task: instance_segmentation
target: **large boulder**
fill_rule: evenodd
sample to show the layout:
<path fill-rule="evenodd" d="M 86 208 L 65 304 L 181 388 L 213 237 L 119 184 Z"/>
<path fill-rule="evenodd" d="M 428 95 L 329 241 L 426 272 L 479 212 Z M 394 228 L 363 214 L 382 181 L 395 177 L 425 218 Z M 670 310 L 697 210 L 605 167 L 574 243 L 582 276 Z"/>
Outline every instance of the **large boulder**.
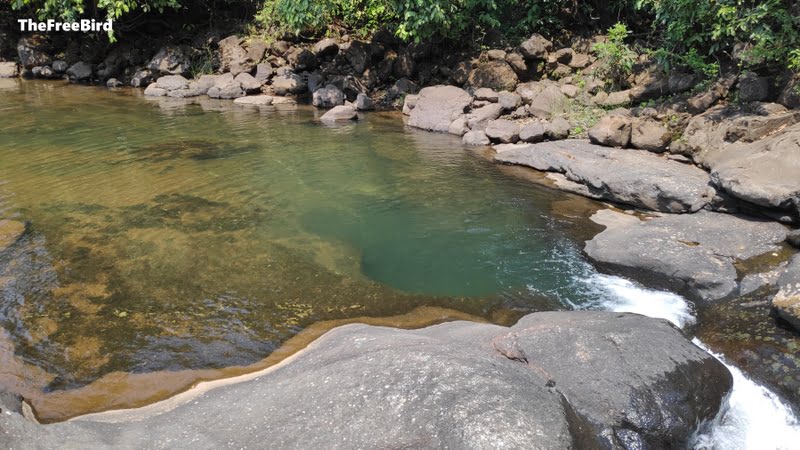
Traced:
<path fill-rule="evenodd" d="M 29 70 L 37 66 L 43 66 L 51 64 L 51 59 L 47 52 L 45 39 L 40 36 L 35 35 L 33 36 L 27 36 L 19 39 L 16 47 L 19 61 L 22 67 Z"/>
<path fill-rule="evenodd" d="M 153 74 L 150 70 L 144 69 L 146 70 L 140 70 L 135 72 L 131 79 L 130 83 L 132 87 L 147 87 L 153 80 Z"/>
<path fill-rule="evenodd" d="M 800 254 L 796 254 L 792 259 L 776 283 L 780 289 L 772 299 L 772 307 L 780 317 L 786 321 L 800 332 Z"/>
<path fill-rule="evenodd" d="M 671 132 L 667 127 L 660 123 L 652 120 L 642 119 L 633 122 L 631 128 L 630 143 L 632 147 L 643 150 L 646 150 L 658 153 L 663 152 L 667 149 L 671 141 Z"/>
<path fill-rule="evenodd" d="M 800 108 L 800 74 L 797 74 L 786 82 L 778 97 L 778 102 L 788 108 L 793 109 Z"/>
<path fill-rule="evenodd" d="M 556 84 L 552 84 L 540 85 L 541 90 L 531 95 L 527 91 L 517 92 L 524 101 L 526 97 L 530 98 L 528 109 L 529 113 L 534 116 L 541 119 L 547 119 L 556 114 L 562 113 L 566 111 L 567 99 Z"/>
<path fill-rule="evenodd" d="M 294 50 L 288 53 L 286 57 L 287 61 L 295 70 L 299 72 L 301 71 L 312 70 L 316 68 L 318 63 L 317 59 L 314 53 L 307 49 L 303 48 L 295 48 Z"/>
<path fill-rule="evenodd" d="M 488 124 L 490 122 L 500 117 L 503 111 L 503 106 L 495 102 L 481 107 L 474 109 L 465 117 L 468 127 L 472 130 L 484 130 Z"/>
<path fill-rule="evenodd" d="M 331 108 L 335 106 L 342 105 L 344 102 L 344 93 L 334 85 L 329 85 L 323 88 L 318 89 L 313 93 L 312 100 L 313 106 L 321 108 Z"/>
<path fill-rule="evenodd" d="M 345 58 L 357 75 L 362 74 L 367 67 L 371 64 L 371 53 L 370 44 L 362 41 L 352 41 L 344 51 Z"/>
<path fill-rule="evenodd" d="M 318 58 L 327 58 L 335 56 L 339 52 L 339 47 L 335 39 L 331 38 L 326 38 L 317 42 L 313 47 L 313 51 Z"/>
<path fill-rule="evenodd" d="M 465 90 L 452 86 L 433 86 L 422 89 L 415 106 L 410 113 L 408 125 L 414 127 L 437 132 L 448 132 L 451 124 L 458 116 L 464 113 L 471 103 L 472 97 Z"/>
<path fill-rule="evenodd" d="M 697 212 L 713 199 L 715 191 L 710 185 L 710 176 L 702 169 L 663 158 L 648 152 L 640 152 L 594 145 L 582 140 L 563 140 L 534 144 L 507 144 L 495 146 L 495 162 L 527 166 L 537 170 L 555 173 L 550 178 L 558 181 L 557 187 L 593 198 L 608 200 L 650 210 L 673 213 Z"/>
<path fill-rule="evenodd" d="M 497 119 L 488 123 L 484 131 L 488 138 L 495 142 L 506 143 L 512 143 L 518 141 L 520 129 L 518 124 L 512 121 L 505 119 Z"/>
<path fill-rule="evenodd" d="M 539 59 L 543 60 L 547 58 L 548 54 L 553 48 L 553 44 L 548 40 L 539 34 L 535 34 L 519 45 L 519 51 L 525 58 L 532 59 Z"/>
<path fill-rule="evenodd" d="M 229 72 L 235 76 L 243 72 L 251 72 L 255 64 L 250 58 L 247 52 L 241 45 L 243 40 L 237 36 L 233 35 L 219 41 L 218 45 L 220 57 L 220 70 L 223 72 Z"/>
<path fill-rule="evenodd" d="M 91 65 L 83 61 L 79 61 L 68 68 L 66 72 L 71 81 L 80 82 L 85 82 L 90 81 L 93 72 Z"/>
<path fill-rule="evenodd" d="M 325 113 L 320 119 L 324 122 L 350 121 L 358 119 L 357 110 L 353 106 L 347 105 L 340 105 L 334 107 Z"/>
<path fill-rule="evenodd" d="M 796 124 L 773 136 L 751 143 L 740 143 L 728 146 L 724 151 L 711 154 L 706 157 L 706 163 L 711 170 L 711 176 L 715 183 L 731 196 L 768 208 L 776 208 L 789 211 L 796 219 L 800 218 L 800 124 Z"/>
<path fill-rule="evenodd" d="M 761 102 L 769 99 L 771 88 L 771 79 L 768 77 L 762 77 L 752 72 L 746 72 L 740 76 L 738 83 L 739 95 L 739 101 L 744 102 Z"/>
<path fill-rule="evenodd" d="M 582 311 L 539 313 L 527 316 L 511 328 L 487 324 L 453 322 L 411 331 L 355 324 L 333 329 L 287 362 L 242 381 L 183 396 L 187 399 L 136 410 L 105 413 L 44 426 L 26 420 L 12 408 L 0 415 L 4 444 L 9 447 L 153 448 L 172 447 L 262 447 L 265 442 L 276 448 L 535 448 L 558 449 L 581 448 L 686 448 L 697 425 L 714 419 L 732 386 L 731 376 L 722 363 L 690 342 L 670 323 L 633 314 Z M 234 409 L 240 414 L 220 414 Z"/>
<path fill-rule="evenodd" d="M 190 65 L 190 59 L 185 48 L 174 46 L 166 46 L 161 48 L 151 60 L 147 63 L 147 69 L 157 74 L 172 75 L 187 75 Z"/>
<path fill-rule="evenodd" d="M 499 90 L 507 90 L 511 91 L 515 89 L 518 82 L 519 81 L 517 75 L 508 63 L 503 60 L 494 60 L 478 64 L 468 75 L 467 85 L 478 88 L 483 87 Z"/>
<path fill-rule="evenodd" d="M 0 62 L 0 78 L 13 78 L 19 75 L 18 65 L 14 62 Z"/>
<path fill-rule="evenodd" d="M 601 118 L 596 125 L 588 131 L 588 135 L 591 142 L 595 144 L 612 147 L 626 147 L 630 144 L 632 131 L 632 121 L 630 117 L 619 115 L 608 115 Z"/>
<path fill-rule="evenodd" d="M 277 95 L 281 96 L 291 94 L 299 94 L 305 92 L 307 89 L 307 85 L 301 76 L 291 72 L 284 73 L 286 74 L 274 77 L 272 81 L 272 87 Z"/>
<path fill-rule="evenodd" d="M 777 251 L 786 237 L 787 231 L 781 224 L 732 215 L 703 211 L 693 214 L 667 215 L 642 221 L 633 216 L 602 209 L 591 220 L 606 226 L 605 230 L 586 243 L 585 253 L 602 271 L 633 278 L 647 285 L 677 292 L 692 300 L 705 302 L 730 298 L 740 293 L 736 263 L 764 254 Z"/>

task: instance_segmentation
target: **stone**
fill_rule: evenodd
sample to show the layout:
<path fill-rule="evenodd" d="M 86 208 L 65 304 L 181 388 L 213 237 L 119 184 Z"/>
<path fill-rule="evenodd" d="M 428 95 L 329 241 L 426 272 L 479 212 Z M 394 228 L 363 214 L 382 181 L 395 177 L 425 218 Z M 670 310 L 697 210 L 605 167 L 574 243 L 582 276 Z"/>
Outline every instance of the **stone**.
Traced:
<path fill-rule="evenodd" d="M 20 64 L 23 68 L 29 70 L 37 66 L 43 66 L 51 64 L 51 59 L 45 50 L 48 45 L 41 36 L 34 35 L 20 38 L 17 44 L 17 53 Z"/>
<path fill-rule="evenodd" d="M 797 154 L 800 149 L 800 124 L 796 124 L 775 135 L 750 143 L 739 143 L 730 145 L 723 151 L 709 155 L 704 159 L 711 171 L 711 177 L 715 184 L 731 196 L 763 207 L 779 209 L 790 212 L 796 219 L 800 218 L 800 159 Z"/>
<path fill-rule="evenodd" d="M 795 75 L 786 82 L 777 99 L 778 103 L 790 109 L 795 109 L 800 108 L 800 75 Z"/>
<path fill-rule="evenodd" d="M 254 77 L 257 81 L 263 85 L 267 83 L 274 74 L 274 70 L 272 66 L 268 63 L 261 63 L 256 66 L 256 72 Z"/>
<path fill-rule="evenodd" d="M 571 62 L 574 52 L 571 48 L 567 47 L 568 48 L 563 48 L 556 51 L 552 54 L 548 56 L 548 60 L 552 59 L 552 61 L 557 62 L 563 64 L 568 64 Z"/>
<path fill-rule="evenodd" d="M 122 82 L 115 78 L 110 78 L 106 83 L 106 87 L 109 88 L 118 88 L 123 86 Z"/>
<path fill-rule="evenodd" d="M 739 77 L 738 85 L 739 93 L 739 101 L 744 102 L 751 102 L 755 101 L 759 102 L 768 100 L 770 96 L 770 91 L 771 81 L 769 77 L 760 77 L 756 74 L 752 72 L 746 72 Z"/>
<path fill-rule="evenodd" d="M 512 52 L 507 54 L 505 60 L 518 76 L 520 78 L 526 78 L 529 76 L 527 63 L 525 61 L 524 57 L 518 52 Z"/>
<path fill-rule="evenodd" d="M 517 94 L 510 92 L 506 91 L 502 91 L 498 93 L 498 99 L 497 101 L 502 107 L 505 111 L 512 111 L 519 107 L 522 103 L 521 97 Z"/>
<path fill-rule="evenodd" d="M 69 77 L 71 81 L 82 82 L 86 82 L 91 80 L 92 74 L 92 66 L 86 62 L 80 61 L 70 66 L 66 73 Z"/>
<path fill-rule="evenodd" d="M 348 121 L 357 120 L 358 116 L 356 109 L 354 107 L 345 105 L 336 106 L 325 113 L 321 118 L 322 122 L 327 122 Z"/>
<path fill-rule="evenodd" d="M 238 84 L 239 83 L 242 89 L 245 93 L 250 94 L 260 93 L 261 89 L 262 83 L 260 82 L 247 72 L 243 72 L 236 75 L 235 80 Z"/>
<path fill-rule="evenodd" d="M 180 75 L 167 75 L 159 78 L 156 82 L 156 87 L 168 91 L 182 89 L 187 88 L 189 83 L 187 79 Z"/>
<path fill-rule="evenodd" d="M 351 66 L 356 74 L 362 74 L 366 68 L 370 65 L 371 59 L 370 55 L 371 53 L 369 44 L 361 41 L 352 41 L 344 51 L 345 58 Z"/>
<path fill-rule="evenodd" d="M 472 130 L 484 130 L 489 122 L 498 118 L 499 118 L 503 111 L 502 105 L 495 103 L 491 103 L 473 110 L 466 116 L 468 127 Z"/>
<path fill-rule="evenodd" d="M 167 90 L 158 87 L 156 83 L 150 83 L 144 91 L 144 95 L 147 96 L 158 97 L 162 97 L 167 95 Z"/>
<path fill-rule="evenodd" d="M 319 108 L 332 108 L 332 107 L 344 104 L 344 93 L 335 86 L 333 85 L 327 85 L 326 87 L 316 90 L 312 96 L 312 105 Z"/>
<path fill-rule="evenodd" d="M 276 94 L 280 96 L 292 94 L 299 94 L 304 92 L 307 90 L 307 86 L 303 80 L 302 77 L 294 73 L 287 73 L 287 74 L 274 77 L 272 81 L 272 86 Z"/>
<path fill-rule="evenodd" d="M 135 72 L 131 79 L 131 87 L 147 87 L 152 83 L 153 79 L 153 73 L 149 70 L 140 70 Z"/>
<path fill-rule="evenodd" d="M 375 106 L 374 105 L 374 101 L 367 94 L 363 93 L 359 93 L 356 98 L 355 106 L 358 111 L 366 111 L 373 110 Z"/>
<path fill-rule="evenodd" d="M 55 61 L 54 61 L 51 67 L 56 74 L 61 74 L 65 73 L 69 66 L 67 62 L 62 60 L 57 60 Z"/>
<path fill-rule="evenodd" d="M 551 42 L 539 34 L 535 34 L 519 45 L 519 51 L 526 59 L 539 59 L 543 60 L 547 58 L 549 52 L 552 51 L 553 46 Z"/>
<path fill-rule="evenodd" d="M 395 79 L 410 78 L 414 76 L 416 72 L 416 63 L 409 52 L 400 52 L 397 56 L 392 65 L 392 73 Z"/>
<path fill-rule="evenodd" d="M 779 290 L 771 300 L 771 304 L 778 316 L 790 324 L 798 331 L 800 331 L 800 254 L 796 254 L 791 260 L 777 282 Z"/>
<path fill-rule="evenodd" d="M 389 96 L 395 98 L 407 94 L 415 94 L 420 90 L 416 83 L 406 78 L 403 78 L 396 81 L 389 90 Z"/>
<path fill-rule="evenodd" d="M 450 126 L 455 118 L 464 113 L 473 99 L 465 90 L 452 86 L 433 86 L 424 88 L 420 93 L 415 107 L 411 110 L 408 125 L 414 127 L 437 132 L 448 132 Z"/>
<path fill-rule="evenodd" d="M 556 85 L 551 84 L 545 87 L 531 98 L 528 110 L 532 116 L 542 119 L 547 119 L 554 115 L 566 112 L 567 103 L 567 99 L 561 92 L 560 88 Z M 524 99 L 523 95 L 520 96 Z"/>
<path fill-rule="evenodd" d="M 524 142 L 529 143 L 533 143 L 540 142 L 544 140 L 545 131 L 544 127 L 540 121 L 534 121 L 523 126 L 519 133 L 519 139 Z"/>
<path fill-rule="evenodd" d="M 308 73 L 305 79 L 307 85 L 308 91 L 312 93 L 324 86 L 323 85 L 325 79 L 324 75 L 317 71 Z"/>
<path fill-rule="evenodd" d="M 584 251 L 601 271 L 632 278 L 646 285 L 679 293 L 694 301 L 707 302 L 731 298 L 739 294 L 738 275 L 734 263 L 763 254 L 776 251 L 786 236 L 786 230 L 782 225 L 728 214 L 700 211 L 693 214 L 667 215 L 642 221 L 632 216 L 603 209 L 591 219 L 607 227 L 586 244 Z"/>
<path fill-rule="evenodd" d="M 473 131 L 469 131 L 463 135 L 462 140 L 462 144 L 470 146 L 486 146 L 490 145 L 490 141 L 483 130 L 474 130 Z"/>
<path fill-rule="evenodd" d="M 609 93 L 603 98 L 598 100 L 596 103 L 602 106 L 611 108 L 620 106 L 629 105 L 631 102 L 631 90 L 625 90 L 623 91 L 617 91 Z"/>
<path fill-rule="evenodd" d="M 570 60 L 567 64 L 573 69 L 584 69 L 591 64 L 591 57 L 587 54 L 574 52 Z"/>
<path fill-rule="evenodd" d="M 790 231 L 787 235 L 787 242 L 791 245 L 797 248 L 800 248 L 800 229 Z"/>
<path fill-rule="evenodd" d="M 467 85 L 478 88 L 483 87 L 499 90 L 506 90 L 513 91 L 519 81 L 516 72 L 503 60 L 493 60 L 487 62 L 478 64 L 469 74 L 467 81 Z"/>
<path fill-rule="evenodd" d="M 419 95 L 406 95 L 404 98 L 402 113 L 405 115 L 409 115 L 416 105 L 416 104 L 419 99 Z"/>
<path fill-rule="evenodd" d="M 303 48 L 296 48 L 288 53 L 286 58 L 289 63 L 297 72 L 316 69 L 318 62 L 314 53 L 307 49 Z"/>
<path fill-rule="evenodd" d="M 488 88 L 479 88 L 474 91 L 474 99 L 481 101 L 486 101 L 494 103 L 498 101 L 499 96 L 497 92 L 492 89 Z"/>
<path fill-rule="evenodd" d="M 706 206 L 714 197 L 715 193 L 708 173 L 697 167 L 674 162 L 651 153 L 610 148 L 591 144 L 585 141 L 572 139 L 533 144 L 499 145 L 494 147 L 498 154 L 493 158 L 496 162 L 526 166 L 541 171 L 563 174 L 567 180 L 582 187 L 573 186 L 567 189 L 588 197 L 622 203 L 649 210 L 671 213 L 695 212 Z"/>
<path fill-rule="evenodd" d="M 234 99 L 233 103 L 239 105 L 267 106 L 271 106 L 274 102 L 274 97 L 267 95 L 255 95 L 253 96 L 249 96 L 241 97 Z"/>
<path fill-rule="evenodd" d="M 569 136 L 571 125 L 568 120 L 562 117 L 557 117 L 546 123 L 544 128 L 546 137 L 551 140 L 558 140 L 567 139 Z"/>
<path fill-rule="evenodd" d="M 183 48 L 175 46 L 166 46 L 159 49 L 155 56 L 147 63 L 147 69 L 156 74 L 177 75 L 183 75 L 187 74 L 191 64 L 188 56 Z"/>
<path fill-rule="evenodd" d="M 507 143 L 512 143 L 519 140 L 519 127 L 517 123 L 506 119 L 497 119 L 488 123 L 484 131 L 488 138 L 494 142 Z"/>
<path fill-rule="evenodd" d="M 634 121 L 631 128 L 631 132 L 630 143 L 632 147 L 643 150 L 659 153 L 664 152 L 669 146 L 671 139 L 671 134 L 669 129 L 660 123 L 652 120 L 644 120 L 640 119 Z"/>
<path fill-rule="evenodd" d="M 726 97 L 729 91 L 735 83 L 737 79 L 734 75 L 732 75 L 721 78 L 713 84 L 705 91 L 697 94 L 687 101 L 687 108 L 690 113 L 695 114 L 699 114 L 706 111 L 720 99 Z"/>
<path fill-rule="evenodd" d="M 318 58 L 329 58 L 335 56 L 339 51 L 339 47 L 335 39 L 331 38 L 326 38 L 317 42 L 313 47 L 313 51 Z"/>
<path fill-rule="evenodd" d="M 451 74 L 451 79 L 454 84 L 460 86 L 466 84 L 469 75 L 472 70 L 473 66 L 472 62 L 468 61 L 461 61 L 456 65 Z"/>
<path fill-rule="evenodd" d="M 489 60 L 505 60 L 506 56 L 506 52 L 502 50 L 498 49 L 494 49 L 487 51 L 487 53 L 486 54 Z"/>
<path fill-rule="evenodd" d="M 567 97 L 570 98 L 576 98 L 580 91 L 578 87 L 574 85 L 570 84 L 565 84 L 560 87 L 561 92 Z"/>
<path fill-rule="evenodd" d="M 4 219 L 0 219 L 0 253 L 1 253 L 13 245 L 22 237 L 26 230 L 26 225 L 22 222 Z"/>
<path fill-rule="evenodd" d="M 102 448 L 143 448 L 196 447 L 199 439 L 206 448 L 259 448 L 266 442 L 274 448 L 528 448 L 558 449 L 581 448 L 625 448 L 625 443 L 638 442 L 637 448 L 687 448 L 697 424 L 710 422 L 720 410 L 732 386 L 732 377 L 723 364 L 693 344 L 669 322 L 628 313 L 572 311 L 536 313 L 525 317 L 511 328 L 463 321 L 446 323 L 418 330 L 404 330 L 355 324 L 334 329 L 284 363 L 235 382 L 185 394 L 186 401 L 157 404 L 144 409 L 108 412 L 51 425 L 35 424 L 4 404 L 0 422 L 5 446 L 12 448 Z M 240 414 L 220 413 L 236 409 Z"/>
<path fill-rule="evenodd" d="M 38 68 L 38 75 L 36 71 L 37 67 L 33 69 L 34 77 L 49 79 L 55 79 L 60 77 L 60 75 L 54 72 L 50 66 L 44 66 Z"/>
<path fill-rule="evenodd" d="M 220 72 L 229 72 L 235 76 L 243 72 L 251 72 L 255 64 L 249 57 L 247 52 L 241 45 L 243 40 L 237 36 L 231 35 L 219 41 L 218 44 L 220 59 Z"/>
<path fill-rule="evenodd" d="M 269 51 L 275 56 L 279 57 L 283 57 L 292 47 L 291 43 L 287 41 L 283 40 L 279 40 L 274 42 L 270 45 Z"/>
<path fill-rule="evenodd" d="M 256 64 L 260 63 L 264 58 L 269 47 L 269 44 L 262 39 L 257 38 L 253 38 L 246 44 L 247 59 L 253 63 Z"/>
<path fill-rule="evenodd" d="M 587 132 L 591 142 L 595 144 L 613 147 L 626 147 L 630 144 L 632 129 L 632 123 L 631 118 L 619 115 L 608 115 L 601 118 L 599 122 Z"/>
<path fill-rule="evenodd" d="M 19 72 L 17 64 L 14 62 L 0 62 L 0 78 L 14 78 L 18 76 Z"/>

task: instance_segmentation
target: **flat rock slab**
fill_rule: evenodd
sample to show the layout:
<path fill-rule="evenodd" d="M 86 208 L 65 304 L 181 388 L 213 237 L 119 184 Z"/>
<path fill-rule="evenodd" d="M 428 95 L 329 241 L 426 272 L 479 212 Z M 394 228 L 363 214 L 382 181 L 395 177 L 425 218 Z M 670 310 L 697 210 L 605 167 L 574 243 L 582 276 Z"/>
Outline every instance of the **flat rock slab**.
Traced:
<path fill-rule="evenodd" d="M 670 160 L 648 152 L 603 147 L 581 140 L 566 140 L 531 144 L 505 144 L 493 146 L 497 153 L 493 159 L 501 163 L 527 166 L 537 170 L 562 174 L 566 182 L 556 183 L 557 187 L 591 197 L 630 205 L 654 211 L 674 213 L 682 213 L 698 211 L 710 202 L 715 194 L 709 175 L 702 169 Z"/>
<path fill-rule="evenodd" d="M 714 417 L 732 385 L 731 375 L 720 362 L 691 343 L 668 322 L 633 314 L 586 311 L 539 313 L 526 317 L 512 328 L 466 322 L 454 322 L 412 331 L 352 324 L 332 330 L 295 357 L 247 381 L 218 387 L 178 403 L 163 402 L 140 410 L 106 413 L 51 425 L 37 425 L 10 411 L 0 415 L 0 443 L 3 447 L 66 448 L 259 448 L 265 445 L 276 448 L 618 448 L 684 448 L 696 425 Z"/>
<path fill-rule="evenodd" d="M 711 170 L 711 177 L 723 190 L 735 197 L 764 207 L 788 210 L 796 219 L 800 219 L 800 123 L 776 135 L 750 143 L 739 143 L 730 145 L 722 151 L 708 157 L 706 162 Z"/>
<path fill-rule="evenodd" d="M 668 215 L 645 220 L 610 210 L 602 210 L 592 216 L 592 220 L 608 228 L 586 243 L 585 250 L 588 257 L 602 270 L 636 279 L 648 285 L 675 291 L 695 301 L 712 301 L 731 297 L 739 293 L 738 275 L 734 263 L 738 260 L 744 260 L 769 252 L 779 250 L 779 246 L 786 238 L 788 230 L 780 224 L 726 214 L 703 211 L 694 214 Z"/>

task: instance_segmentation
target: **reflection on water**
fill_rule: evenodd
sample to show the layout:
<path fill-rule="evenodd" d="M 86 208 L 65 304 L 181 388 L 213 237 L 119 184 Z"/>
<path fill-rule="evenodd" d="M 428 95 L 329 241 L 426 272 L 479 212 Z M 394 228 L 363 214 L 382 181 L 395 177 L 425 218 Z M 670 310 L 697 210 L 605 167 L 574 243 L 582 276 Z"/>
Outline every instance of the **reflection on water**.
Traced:
<path fill-rule="evenodd" d="M 443 307 L 508 324 L 527 311 L 560 307 L 558 302 L 530 292 L 533 285 L 540 293 L 570 289 L 564 275 L 580 256 L 576 250 L 551 257 L 556 249 L 565 249 L 564 222 L 579 223 L 567 210 L 587 208 L 586 202 L 565 206 L 564 197 L 509 175 L 463 148 L 456 137 L 408 130 L 396 114 L 370 114 L 363 122 L 337 127 L 321 126 L 318 112 L 306 107 L 242 108 L 220 100 L 146 99 L 132 92 L 110 92 L 97 87 L 61 87 L 56 83 L 14 81 L 0 85 L 0 216 L 29 222 L 26 236 L 0 258 L 0 325 L 7 330 L 17 356 L 48 374 L 47 390 L 75 389 L 112 372 L 146 373 L 158 370 L 207 369 L 250 364 L 265 357 L 302 329 L 317 321 L 404 314 L 419 306 Z"/>

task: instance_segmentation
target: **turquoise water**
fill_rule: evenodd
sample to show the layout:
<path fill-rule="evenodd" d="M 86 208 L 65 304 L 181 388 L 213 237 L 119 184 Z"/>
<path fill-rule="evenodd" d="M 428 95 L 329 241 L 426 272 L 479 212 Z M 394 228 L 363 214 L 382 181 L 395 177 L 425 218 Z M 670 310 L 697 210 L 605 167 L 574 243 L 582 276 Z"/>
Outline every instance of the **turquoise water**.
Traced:
<path fill-rule="evenodd" d="M 242 108 L 228 101 L 148 99 L 133 91 L 5 80 L 0 88 L 0 217 L 29 222 L 29 232 L 15 248 L 0 257 L 0 324 L 9 331 L 19 356 L 55 375 L 50 388 L 78 387 L 114 370 L 142 372 L 166 369 L 216 367 L 257 361 L 311 322 L 337 318 L 401 314 L 421 305 L 446 307 L 498 321 L 512 320 L 525 312 L 590 301 L 592 296 L 574 288 L 575 267 L 584 264 L 571 230 L 580 236 L 587 202 L 534 185 L 464 147 L 456 137 L 407 129 L 398 114 L 370 113 L 357 123 L 331 127 L 319 123 L 320 112 L 308 107 Z"/>

